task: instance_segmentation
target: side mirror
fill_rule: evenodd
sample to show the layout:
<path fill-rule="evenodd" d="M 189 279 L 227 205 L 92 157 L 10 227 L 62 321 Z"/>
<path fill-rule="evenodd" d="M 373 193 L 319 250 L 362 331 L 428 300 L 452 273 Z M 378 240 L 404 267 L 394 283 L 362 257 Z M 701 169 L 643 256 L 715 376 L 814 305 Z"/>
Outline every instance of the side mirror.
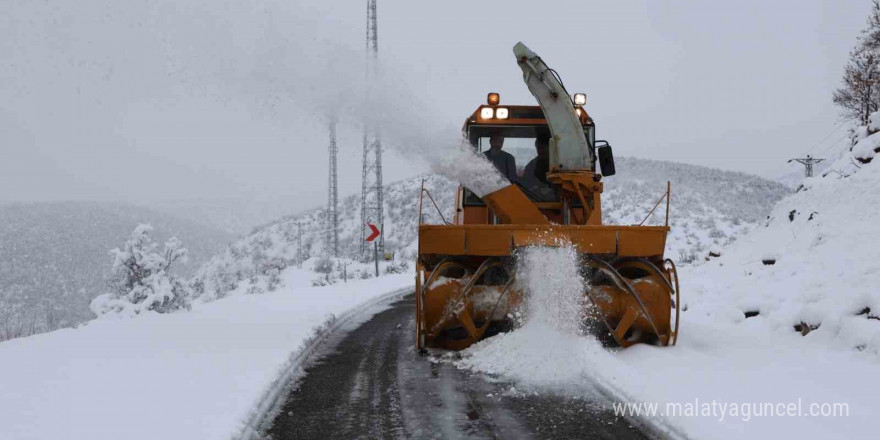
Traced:
<path fill-rule="evenodd" d="M 601 170 L 603 176 L 612 176 L 616 173 L 613 155 L 611 146 L 605 141 L 596 141 L 597 144 L 604 143 L 604 145 L 598 147 L 598 157 Z"/>

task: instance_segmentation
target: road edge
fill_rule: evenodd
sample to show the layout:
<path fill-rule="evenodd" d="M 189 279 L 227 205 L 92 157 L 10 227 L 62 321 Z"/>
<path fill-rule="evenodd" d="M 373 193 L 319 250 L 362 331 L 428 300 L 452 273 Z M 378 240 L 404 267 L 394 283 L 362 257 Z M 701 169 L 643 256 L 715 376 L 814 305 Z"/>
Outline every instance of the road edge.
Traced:
<path fill-rule="evenodd" d="M 376 306 L 398 300 L 413 292 L 412 287 L 406 287 L 386 293 L 363 303 L 353 306 L 339 316 L 332 315 L 325 323 L 314 328 L 312 336 L 305 340 L 301 348 L 291 353 L 289 362 L 284 367 L 280 374 L 274 379 L 260 398 L 255 407 L 247 417 L 240 432 L 230 438 L 236 440 L 263 440 L 262 431 L 269 421 L 274 419 L 274 413 L 280 402 L 285 398 L 291 383 L 305 375 L 305 368 L 329 337 L 335 334 L 348 323 L 367 313 L 374 314 L 379 311 L 373 310 Z"/>
<path fill-rule="evenodd" d="M 641 416 L 623 416 L 623 418 L 634 425 L 639 427 L 644 434 L 653 439 L 660 440 L 691 440 L 691 437 L 679 429 L 671 425 L 667 419 L 663 418 L 649 418 Z M 594 377 L 592 382 L 607 399 L 622 402 L 630 402 L 639 401 L 636 399 L 632 399 L 630 395 L 621 389 L 599 381 Z"/>

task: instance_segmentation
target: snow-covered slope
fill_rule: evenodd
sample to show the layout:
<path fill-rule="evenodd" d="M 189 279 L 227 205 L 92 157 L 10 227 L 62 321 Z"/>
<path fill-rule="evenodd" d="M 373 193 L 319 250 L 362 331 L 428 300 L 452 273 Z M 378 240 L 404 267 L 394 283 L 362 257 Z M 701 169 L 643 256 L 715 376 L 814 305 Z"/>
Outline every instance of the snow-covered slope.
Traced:
<path fill-rule="evenodd" d="M 781 184 L 746 174 L 677 163 L 618 157 L 618 174 L 606 179 L 606 192 L 603 197 L 604 222 L 615 224 L 636 224 L 642 221 L 665 191 L 667 179 L 672 181 L 671 233 L 666 252 L 674 259 L 685 262 L 700 261 L 713 249 L 728 244 L 763 220 L 774 203 L 790 191 Z M 287 217 L 258 229 L 254 233 L 239 240 L 200 269 L 196 282 L 209 298 L 219 297 L 242 284 L 251 284 L 262 290 L 274 273 L 303 259 L 309 267 L 325 254 L 326 232 L 323 209 L 317 209 L 303 215 Z M 389 184 L 385 190 L 385 243 L 387 252 L 394 253 L 396 261 L 412 261 L 415 257 L 419 192 L 423 180 L 439 210 L 426 195 L 423 202 L 423 218 L 426 223 L 441 223 L 441 214 L 449 221 L 453 217 L 455 192 L 458 184 L 439 176 L 425 176 Z M 340 255 L 357 258 L 362 238 L 359 227 L 360 199 L 355 194 L 340 202 Z M 666 208 L 660 208 L 645 224 L 663 224 Z M 299 255 L 298 231 L 301 226 L 303 233 L 301 241 L 302 255 Z"/>
<path fill-rule="evenodd" d="M 245 285 L 245 291 L 258 292 L 278 288 L 277 273 L 298 263 L 315 272 L 322 272 L 317 266 L 329 263 L 324 260 L 327 231 L 324 218 L 325 210 L 317 209 L 304 215 L 285 218 L 257 229 L 251 234 L 234 242 L 224 251 L 203 265 L 195 276 L 193 282 L 202 301 L 223 297 Z M 413 261 L 412 249 L 407 249 L 416 239 L 417 202 L 422 179 L 416 178 L 387 185 L 385 189 L 386 227 L 386 249 L 390 252 L 397 252 L 396 263 L 383 262 L 383 273 L 390 265 Z M 355 261 L 361 241 L 359 196 L 350 196 L 340 202 L 340 210 L 347 215 L 340 215 L 339 245 L 341 258 L 329 262 L 340 275 L 344 264 L 349 277 L 370 277 L 372 271 Z M 444 179 L 436 177 L 426 177 L 426 185 L 432 186 L 432 193 L 440 206 L 452 207 L 455 185 Z M 437 210 L 425 210 L 425 221 L 440 222 Z M 299 238 L 300 228 L 303 232 Z"/>
<path fill-rule="evenodd" d="M 322 288 L 306 287 L 311 273 L 291 267 L 280 275 L 291 288 L 263 295 L 237 295 L 209 304 L 196 304 L 191 312 L 163 314 L 149 313 L 134 319 L 97 319 L 82 326 L 0 343 L 0 435 L 0 439 L 30 440 L 55 438 L 152 440 L 159 439 L 218 439 L 249 438 L 277 396 L 299 378 L 316 348 L 314 342 L 336 327 L 355 324 L 384 308 L 377 300 L 410 285 L 412 274 L 398 275 Z"/>
<path fill-rule="evenodd" d="M 822 176 L 804 180 L 798 192 L 780 201 L 763 224 L 720 251 L 722 255 L 707 263 L 681 268 L 683 311 L 678 346 L 665 348 L 641 345 L 617 352 L 604 350 L 594 338 L 561 331 L 546 322 L 529 322 L 519 330 L 484 341 L 468 351 L 459 366 L 517 380 L 522 388 L 549 389 L 601 399 L 612 396 L 607 407 L 623 403 L 626 415 L 642 417 L 668 434 L 696 438 L 738 439 L 743 438 L 868 438 L 876 435 L 877 389 L 872 378 L 880 362 L 880 256 L 875 236 L 880 215 L 880 162 L 869 159 L 880 150 L 880 134 L 875 134 L 846 149 Z M 537 293 L 554 296 L 552 291 Z"/>
<path fill-rule="evenodd" d="M 880 277 L 880 249 L 875 238 L 880 217 L 880 166 L 872 161 L 862 164 L 851 156 L 869 157 L 880 145 L 880 133 L 862 140 L 820 177 L 805 180 L 797 193 L 781 201 L 774 209 L 766 225 L 725 251 L 725 255 L 695 271 L 699 281 L 686 303 L 699 314 L 707 313 L 732 322 L 743 322 L 742 312 L 759 312 L 758 319 L 775 332 L 792 333 L 796 326 L 807 334 L 804 341 L 880 355 L 880 291 L 876 288 Z"/>
<path fill-rule="evenodd" d="M 606 190 L 603 196 L 603 213 L 606 222 L 617 224 L 639 224 L 647 215 L 665 191 L 667 180 L 671 183 L 670 233 L 667 246 L 667 254 L 681 264 L 703 260 L 711 250 L 727 245 L 760 223 L 778 200 L 791 192 L 779 183 L 744 173 L 727 171 L 704 167 L 671 162 L 629 158 L 616 158 L 618 175 L 605 179 Z M 663 203 L 644 224 L 663 225 L 665 215 Z"/>
<path fill-rule="evenodd" d="M 80 202 L 56 202 L 52 203 L 20 203 L 0 205 L 0 321 L 0 340 L 4 339 L 6 332 L 27 334 L 83 321 L 94 317 L 87 307 L 92 298 L 104 292 L 104 280 L 113 261 L 108 250 L 121 246 L 134 228 L 140 223 L 151 223 L 155 228 L 155 236 L 161 241 L 176 235 L 190 251 L 191 261 L 178 269 L 187 276 L 224 247 L 233 238 L 230 234 L 205 226 L 147 209 L 124 204 Z"/>

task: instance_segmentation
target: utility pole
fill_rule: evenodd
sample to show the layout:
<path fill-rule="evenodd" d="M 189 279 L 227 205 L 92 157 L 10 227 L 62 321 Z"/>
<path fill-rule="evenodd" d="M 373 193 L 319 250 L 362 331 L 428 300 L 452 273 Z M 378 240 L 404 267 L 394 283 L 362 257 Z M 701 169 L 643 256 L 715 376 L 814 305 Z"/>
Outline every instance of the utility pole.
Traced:
<path fill-rule="evenodd" d="M 362 186 L 361 214 L 362 236 L 360 252 L 362 259 L 367 249 L 365 239 L 370 233 L 364 225 L 372 223 L 384 228 L 384 201 L 382 175 L 382 147 L 379 126 L 371 110 L 377 103 L 373 84 L 377 82 L 378 69 L 377 0 L 367 0 L 366 35 L 366 106 L 367 112 L 364 116 Z M 384 253 L 384 234 L 379 238 L 378 249 Z"/>
<path fill-rule="evenodd" d="M 805 177 L 809 178 L 813 176 L 813 165 L 817 164 L 824 161 L 824 158 L 812 158 L 811 155 L 807 155 L 806 158 L 794 158 L 789 160 L 788 163 L 795 161 L 804 165 L 805 167 Z"/>
<path fill-rule="evenodd" d="M 338 197 L 337 174 L 337 156 L 338 150 L 336 140 L 336 118 L 332 115 L 329 125 L 329 171 L 327 221 L 327 249 L 330 256 L 335 257 L 339 257 L 338 240 Z"/>

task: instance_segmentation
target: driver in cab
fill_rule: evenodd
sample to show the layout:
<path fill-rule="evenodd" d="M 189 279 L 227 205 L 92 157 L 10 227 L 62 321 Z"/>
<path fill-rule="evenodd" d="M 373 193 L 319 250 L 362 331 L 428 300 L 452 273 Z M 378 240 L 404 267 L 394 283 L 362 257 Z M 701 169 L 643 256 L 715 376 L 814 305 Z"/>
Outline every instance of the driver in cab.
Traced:
<path fill-rule="evenodd" d="M 546 176 L 549 170 L 549 135 L 542 134 L 535 138 L 535 145 L 537 156 L 528 163 L 525 168 L 520 183 L 531 193 L 540 198 L 541 201 L 551 201 L 556 199 L 556 193 L 548 182 Z"/>
<path fill-rule="evenodd" d="M 516 162 L 514 157 L 509 153 L 502 150 L 504 139 L 500 134 L 492 134 L 489 139 L 490 149 L 484 153 L 485 157 L 491 162 L 506 179 L 513 183 L 517 182 Z"/>

